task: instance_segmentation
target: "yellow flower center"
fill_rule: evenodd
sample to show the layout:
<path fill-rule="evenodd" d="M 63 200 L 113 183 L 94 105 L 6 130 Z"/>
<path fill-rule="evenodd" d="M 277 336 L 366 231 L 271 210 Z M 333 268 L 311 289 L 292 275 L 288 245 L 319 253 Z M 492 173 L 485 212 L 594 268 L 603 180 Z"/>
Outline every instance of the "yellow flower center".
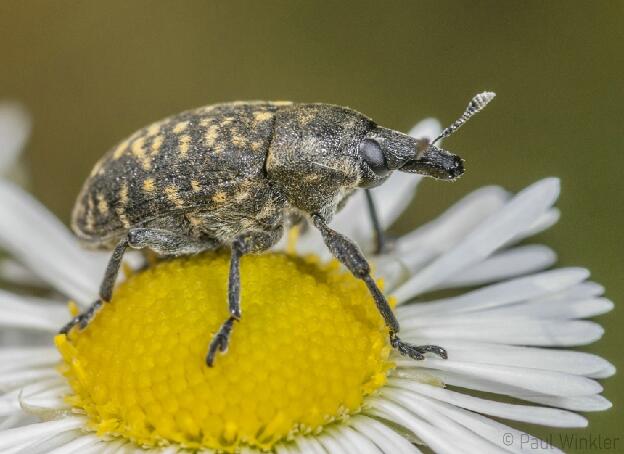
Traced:
<path fill-rule="evenodd" d="M 365 396 L 384 384 L 390 367 L 388 333 L 364 284 L 340 269 L 336 262 L 321 264 L 313 258 L 305 259 L 283 254 L 271 254 L 243 257 L 241 264 L 241 288 L 242 320 L 235 324 L 228 351 L 217 356 L 214 368 L 206 367 L 205 358 L 209 342 L 227 316 L 226 292 L 229 266 L 229 254 L 206 253 L 198 256 L 165 261 L 132 276 L 115 291 L 112 303 L 105 305 L 85 330 L 74 329 L 69 336 L 59 335 L 55 340 L 64 360 L 61 367 L 75 394 L 68 397 L 70 403 L 86 413 L 94 429 L 101 434 L 122 436 L 146 447 L 176 443 L 185 447 L 233 451 L 242 445 L 268 449 L 290 435 L 315 431 L 331 422 L 359 411 Z"/>

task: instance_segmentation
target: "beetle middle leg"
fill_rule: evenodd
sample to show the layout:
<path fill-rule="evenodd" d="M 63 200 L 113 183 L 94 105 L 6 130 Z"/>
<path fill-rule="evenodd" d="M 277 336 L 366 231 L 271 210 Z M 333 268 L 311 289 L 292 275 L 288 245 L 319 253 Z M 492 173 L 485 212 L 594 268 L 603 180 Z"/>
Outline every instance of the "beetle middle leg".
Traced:
<path fill-rule="evenodd" d="M 424 353 L 430 352 L 446 359 L 448 354 L 444 348 L 434 345 L 415 346 L 401 340 L 398 336 L 399 324 L 385 297 L 370 274 L 370 266 L 356 244 L 345 236 L 331 229 L 320 215 L 315 214 L 311 216 L 314 226 L 319 229 L 329 250 L 340 262 L 344 264 L 355 277 L 364 281 L 368 288 L 390 332 L 390 343 L 400 354 L 405 355 L 417 360 L 424 360 Z"/>
<path fill-rule="evenodd" d="M 228 308 L 230 315 L 221 326 L 219 330 L 211 340 L 206 357 L 206 363 L 209 367 L 213 367 L 217 352 L 225 352 L 228 346 L 231 333 L 235 322 L 240 321 L 241 317 L 240 294 L 240 260 L 243 255 L 252 252 L 258 252 L 266 250 L 279 240 L 282 234 L 282 229 L 278 228 L 276 231 L 254 232 L 242 235 L 236 238 L 231 245 L 231 254 L 228 287 Z"/>
<path fill-rule="evenodd" d="M 216 243 L 208 240 L 197 240 L 162 229 L 136 228 L 128 231 L 127 235 L 118 242 L 109 260 L 99 291 L 99 298 L 84 311 L 69 322 L 58 332 L 66 335 L 76 324 L 83 330 L 95 315 L 103 303 L 110 302 L 115 284 L 123 257 L 128 247 L 135 249 L 149 248 L 161 255 L 182 255 L 195 253 L 216 247 Z"/>

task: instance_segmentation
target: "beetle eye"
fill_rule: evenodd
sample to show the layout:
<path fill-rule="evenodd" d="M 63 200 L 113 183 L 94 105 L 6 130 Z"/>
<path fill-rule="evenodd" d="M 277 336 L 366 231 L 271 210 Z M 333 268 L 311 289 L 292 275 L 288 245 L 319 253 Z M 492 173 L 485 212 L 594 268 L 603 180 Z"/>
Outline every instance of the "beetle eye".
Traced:
<path fill-rule="evenodd" d="M 375 174 L 379 176 L 386 176 L 390 171 L 387 166 L 386 160 L 384 155 L 378 142 L 371 139 L 364 139 L 359 145 L 359 151 L 360 155 Z"/>

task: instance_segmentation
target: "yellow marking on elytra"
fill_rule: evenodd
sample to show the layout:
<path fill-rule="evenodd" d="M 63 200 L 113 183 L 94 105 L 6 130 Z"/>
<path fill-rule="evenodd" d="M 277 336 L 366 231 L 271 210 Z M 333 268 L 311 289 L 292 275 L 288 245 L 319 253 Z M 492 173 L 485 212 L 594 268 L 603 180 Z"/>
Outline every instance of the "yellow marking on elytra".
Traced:
<path fill-rule="evenodd" d="M 128 140 L 125 140 L 116 147 L 113 153 L 113 159 L 116 160 L 121 158 L 125 153 L 127 149 L 128 145 Z"/>
<path fill-rule="evenodd" d="M 203 221 L 199 218 L 198 218 L 192 213 L 186 213 L 185 216 L 189 222 L 193 227 L 197 227 L 203 224 Z"/>
<path fill-rule="evenodd" d="M 193 191 L 195 192 L 199 192 L 201 189 L 201 185 L 199 181 L 195 180 L 191 180 L 191 186 Z"/>
<path fill-rule="evenodd" d="M 150 146 L 151 154 L 155 154 L 159 152 L 161 147 L 164 140 L 164 139 L 163 135 L 159 134 L 160 135 L 155 136 Z"/>
<path fill-rule="evenodd" d="M 226 117 L 222 120 L 221 124 L 225 126 L 229 125 L 235 121 L 235 117 Z"/>
<path fill-rule="evenodd" d="M 131 146 L 131 152 L 139 161 L 144 170 L 149 170 L 151 167 L 151 161 L 149 157 L 148 157 L 144 148 L 145 141 L 145 137 L 140 137 L 133 142 Z"/>
<path fill-rule="evenodd" d="M 147 134 L 148 136 L 152 136 L 156 134 L 161 130 L 162 122 L 154 122 L 156 123 L 152 123 L 147 129 Z"/>
<path fill-rule="evenodd" d="M 237 202 L 241 202 L 249 198 L 251 194 L 250 191 L 242 188 L 240 188 L 236 193 L 235 197 L 235 201 Z"/>
<path fill-rule="evenodd" d="M 103 194 L 99 193 L 96 195 L 97 201 L 98 199 L 97 205 L 98 211 L 103 215 L 107 215 L 109 210 L 109 208 L 108 203 Z"/>
<path fill-rule="evenodd" d="M 256 112 L 252 115 L 254 116 L 254 120 L 258 122 L 262 122 L 268 120 L 272 118 L 274 114 L 272 112 L 264 111 L 258 111 L 260 112 Z"/>
<path fill-rule="evenodd" d="M 89 196 L 87 200 L 87 212 L 85 222 L 86 220 L 86 226 L 88 231 L 93 231 L 95 225 L 94 204 L 95 206 L 94 201 L 92 196 Z"/>
<path fill-rule="evenodd" d="M 189 151 L 191 140 L 191 136 L 187 135 L 184 135 L 179 138 L 178 147 L 178 149 L 183 158 Z"/>
<path fill-rule="evenodd" d="M 128 184 L 125 182 L 123 182 L 120 187 L 119 191 L 118 192 L 118 201 L 120 206 L 125 207 L 127 204 L 129 199 L 128 198 Z"/>
<path fill-rule="evenodd" d="M 244 136 L 238 133 L 238 131 L 232 131 L 232 136 L 231 140 L 234 145 L 240 148 L 244 148 L 247 145 L 248 141 Z"/>
<path fill-rule="evenodd" d="M 176 124 L 173 129 L 173 133 L 178 134 L 186 130 L 189 126 L 189 121 L 181 121 Z"/>
<path fill-rule="evenodd" d="M 221 191 L 219 191 L 212 196 L 212 201 L 214 201 L 216 203 L 224 203 L 227 199 L 227 195 L 225 192 Z"/>
<path fill-rule="evenodd" d="M 128 218 L 125 212 L 125 207 L 127 206 L 129 198 L 128 197 L 128 186 L 127 182 L 123 182 L 121 185 L 117 195 L 118 196 L 117 205 L 115 208 L 115 211 L 124 228 L 130 227 L 130 223 Z"/>
<path fill-rule="evenodd" d="M 131 224 L 126 214 L 125 215 L 125 211 L 124 207 L 115 207 L 116 214 L 117 212 L 118 217 L 122 224 L 124 228 L 129 228 Z"/>
<path fill-rule="evenodd" d="M 270 104 L 273 104 L 275 106 L 281 106 L 290 105 L 293 103 L 290 101 L 275 101 Z"/>
<path fill-rule="evenodd" d="M 250 146 L 253 151 L 258 151 L 262 149 L 263 147 L 263 142 L 261 141 L 255 141 L 251 143 Z"/>
<path fill-rule="evenodd" d="M 176 207 L 181 207 L 184 203 L 178 192 L 178 187 L 173 184 L 169 184 L 165 189 L 165 193 L 169 201 L 173 203 Z"/>
<path fill-rule="evenodd" d="M 215 143 L 219 135 L 219 126 L 214 124 L 207 128 L 207 129 L 204 135 L 204 142 L 205 146 L 210 147 L 212 147 Z"/>
<path fill-rule="evenodd" d="M 98 161 L 97 161 L 90 173 L 90 177 L 93 177 L 97 175 L 102 169 L 104 163 L 103 161 L 105 160 L 101 159 Z"/>
<path fill-rule="evenodd" d="M 148 193 L 150 193 L 154 192 L 155 188 L 155 182 L 154 178 L 146 178 L 143 182 L 143 190 Z"/>

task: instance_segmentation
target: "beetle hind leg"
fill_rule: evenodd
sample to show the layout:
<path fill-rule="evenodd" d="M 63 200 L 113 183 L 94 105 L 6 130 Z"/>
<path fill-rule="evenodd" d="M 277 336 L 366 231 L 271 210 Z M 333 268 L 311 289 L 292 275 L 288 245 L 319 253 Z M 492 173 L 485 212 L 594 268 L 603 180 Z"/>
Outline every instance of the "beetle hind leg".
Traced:
<path fill-rule="evenodd" d="M 83 312 L 75 317 L 58 331 L 61 334 L 67 334 L 74 326 L 78 325 L 80 329 L 86 328 L 88 324 L 103 304 L 111 300 L 113 290 L 124 254 L 129 245 L 127 236 L 118 242 L 109 260 L 99 291 L 99 299 L 94 302 Z"/>
<path fill-rule="evenodd" d="M 107 266 L 106 271 L 99 290 L 99 298 L 88 308 L 65 325 L 58 333 L 67 334 L 76 324 L 82 329 L 86 328 L 104 303 L 110 302 L 120 267 L 124 254 L 129 247 L 136 249 L 143 249 L 148 248 L 160 255 L 181 255 L 194 253 L 216 248 L 217 242 L 209 239 L 199 240 L 191 238 L 162 229 L 140 228 L 135 228 L 128 231 L 127 235 L 117 244 L 112 253 Z"/>

